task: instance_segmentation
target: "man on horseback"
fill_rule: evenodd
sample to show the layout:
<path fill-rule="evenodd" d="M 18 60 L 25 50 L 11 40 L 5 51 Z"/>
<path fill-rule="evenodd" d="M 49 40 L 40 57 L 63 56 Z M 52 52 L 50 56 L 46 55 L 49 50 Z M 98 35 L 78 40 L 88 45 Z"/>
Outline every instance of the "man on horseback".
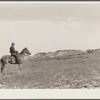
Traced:
<path fill-rule="evenodd" d="M 16 61 L 16 63 L 20 63 L 21 61 L 19 57 L 18 51 L 16 51 L 14 45 L 16 44 L 12 42 L 10 49 L 10 51 L 11 55 L 15 57 Z"/>

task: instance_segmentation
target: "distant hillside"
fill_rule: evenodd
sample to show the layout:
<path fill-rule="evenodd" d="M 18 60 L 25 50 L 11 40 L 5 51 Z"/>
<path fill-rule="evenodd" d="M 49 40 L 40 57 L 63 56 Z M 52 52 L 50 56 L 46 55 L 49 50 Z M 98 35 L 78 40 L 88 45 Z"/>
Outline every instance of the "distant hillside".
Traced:
<path fill-rule="evenodd" d="M 46 52 L 48 53 L 42 52 L 38 53 L 32 56 L 32 58 L 41 58 L 48 57 L 52 58 L 56 57 L 69 56 L 79 55 L 91 53 L 100 51 L 100 49 L 89 49 L 84 51 L 80 50 L 58 50 L 54 52 Z"/>
<path fill-rule="evenodd" d="M 37 58 L 48 57 L 56 57 L 67 56 L 76 55 L 80 55 L 85 53 L 85 51 L 79 50 L 57 50 L 56 52 L 52 52 L 44 53 L 38 53 L 33 56 L 33 58 Z"/>
<path fill-rule="evenodd" d="M 98 59 L 100 60 L 100 49 L 89 49 L 84 51 L 80 50 L 58 50 L 54 52 L 46 52 L 48 53 L 43 52 L 37 53 L 34 55 L 30 57 L 29 56 L 30 61 L 45 61 L 54 60 L 58 60 L 73 59 L 78 59 L 79 57 L 79 59 L 83 58 Z"/>

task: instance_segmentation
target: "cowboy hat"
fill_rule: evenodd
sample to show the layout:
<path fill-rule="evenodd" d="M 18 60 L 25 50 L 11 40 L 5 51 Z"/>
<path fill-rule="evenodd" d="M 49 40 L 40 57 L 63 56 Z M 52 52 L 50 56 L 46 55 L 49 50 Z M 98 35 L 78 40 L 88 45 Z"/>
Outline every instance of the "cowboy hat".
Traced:
<path fill-rule="evenodd" d="M 15 45 L 14 41 L 13 43 L 12 41 L 12 45 Z"/>

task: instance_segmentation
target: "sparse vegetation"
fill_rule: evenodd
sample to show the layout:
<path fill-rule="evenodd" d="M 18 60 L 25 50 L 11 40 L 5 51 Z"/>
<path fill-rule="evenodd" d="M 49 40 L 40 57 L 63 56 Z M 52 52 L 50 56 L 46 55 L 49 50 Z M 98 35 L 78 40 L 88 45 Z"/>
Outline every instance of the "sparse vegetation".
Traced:
<path fill-rule="evenodd" d="M 89 53 L 93 53 L 95 51 L 93 49 L 89 49 L 85 52 Z"/>
<path fill-rule="evenodd" d="M 73 89 L 92 88 L 100 88 L 100 51 L 96 51 L 93 53 L 89 53 L 81 55 L 66 56 L 50 58 L 51 57 L 35 58 L 31 58 L 26 60 L 23 65 L 23 69 L 20 75 L 18 75 L 17 70 L 17 66 L 11 65 L 7 66 L 6 69 L 8 76 L 1 75 L 0 80 L 0 88 L 3 89 L 17 89 L 15 88 L 28 89 L 53 89 L 57 88 L 64 89 Z M 87 58 L 88 56 L 88 60 Z"/>

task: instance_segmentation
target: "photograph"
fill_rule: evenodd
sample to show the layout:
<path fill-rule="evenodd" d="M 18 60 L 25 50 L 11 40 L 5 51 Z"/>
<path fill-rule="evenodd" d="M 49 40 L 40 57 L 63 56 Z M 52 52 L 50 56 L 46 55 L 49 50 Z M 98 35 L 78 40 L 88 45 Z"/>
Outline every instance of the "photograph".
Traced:
<path fill-rule="evenodd" d="M 0 89 L 43 89 L 82 89 L 100 89 L 100 12 L 99 14 L 100 8 L 100 3 L 94 2 L 55 2 L 16 2 L 0 2 Z"/>

